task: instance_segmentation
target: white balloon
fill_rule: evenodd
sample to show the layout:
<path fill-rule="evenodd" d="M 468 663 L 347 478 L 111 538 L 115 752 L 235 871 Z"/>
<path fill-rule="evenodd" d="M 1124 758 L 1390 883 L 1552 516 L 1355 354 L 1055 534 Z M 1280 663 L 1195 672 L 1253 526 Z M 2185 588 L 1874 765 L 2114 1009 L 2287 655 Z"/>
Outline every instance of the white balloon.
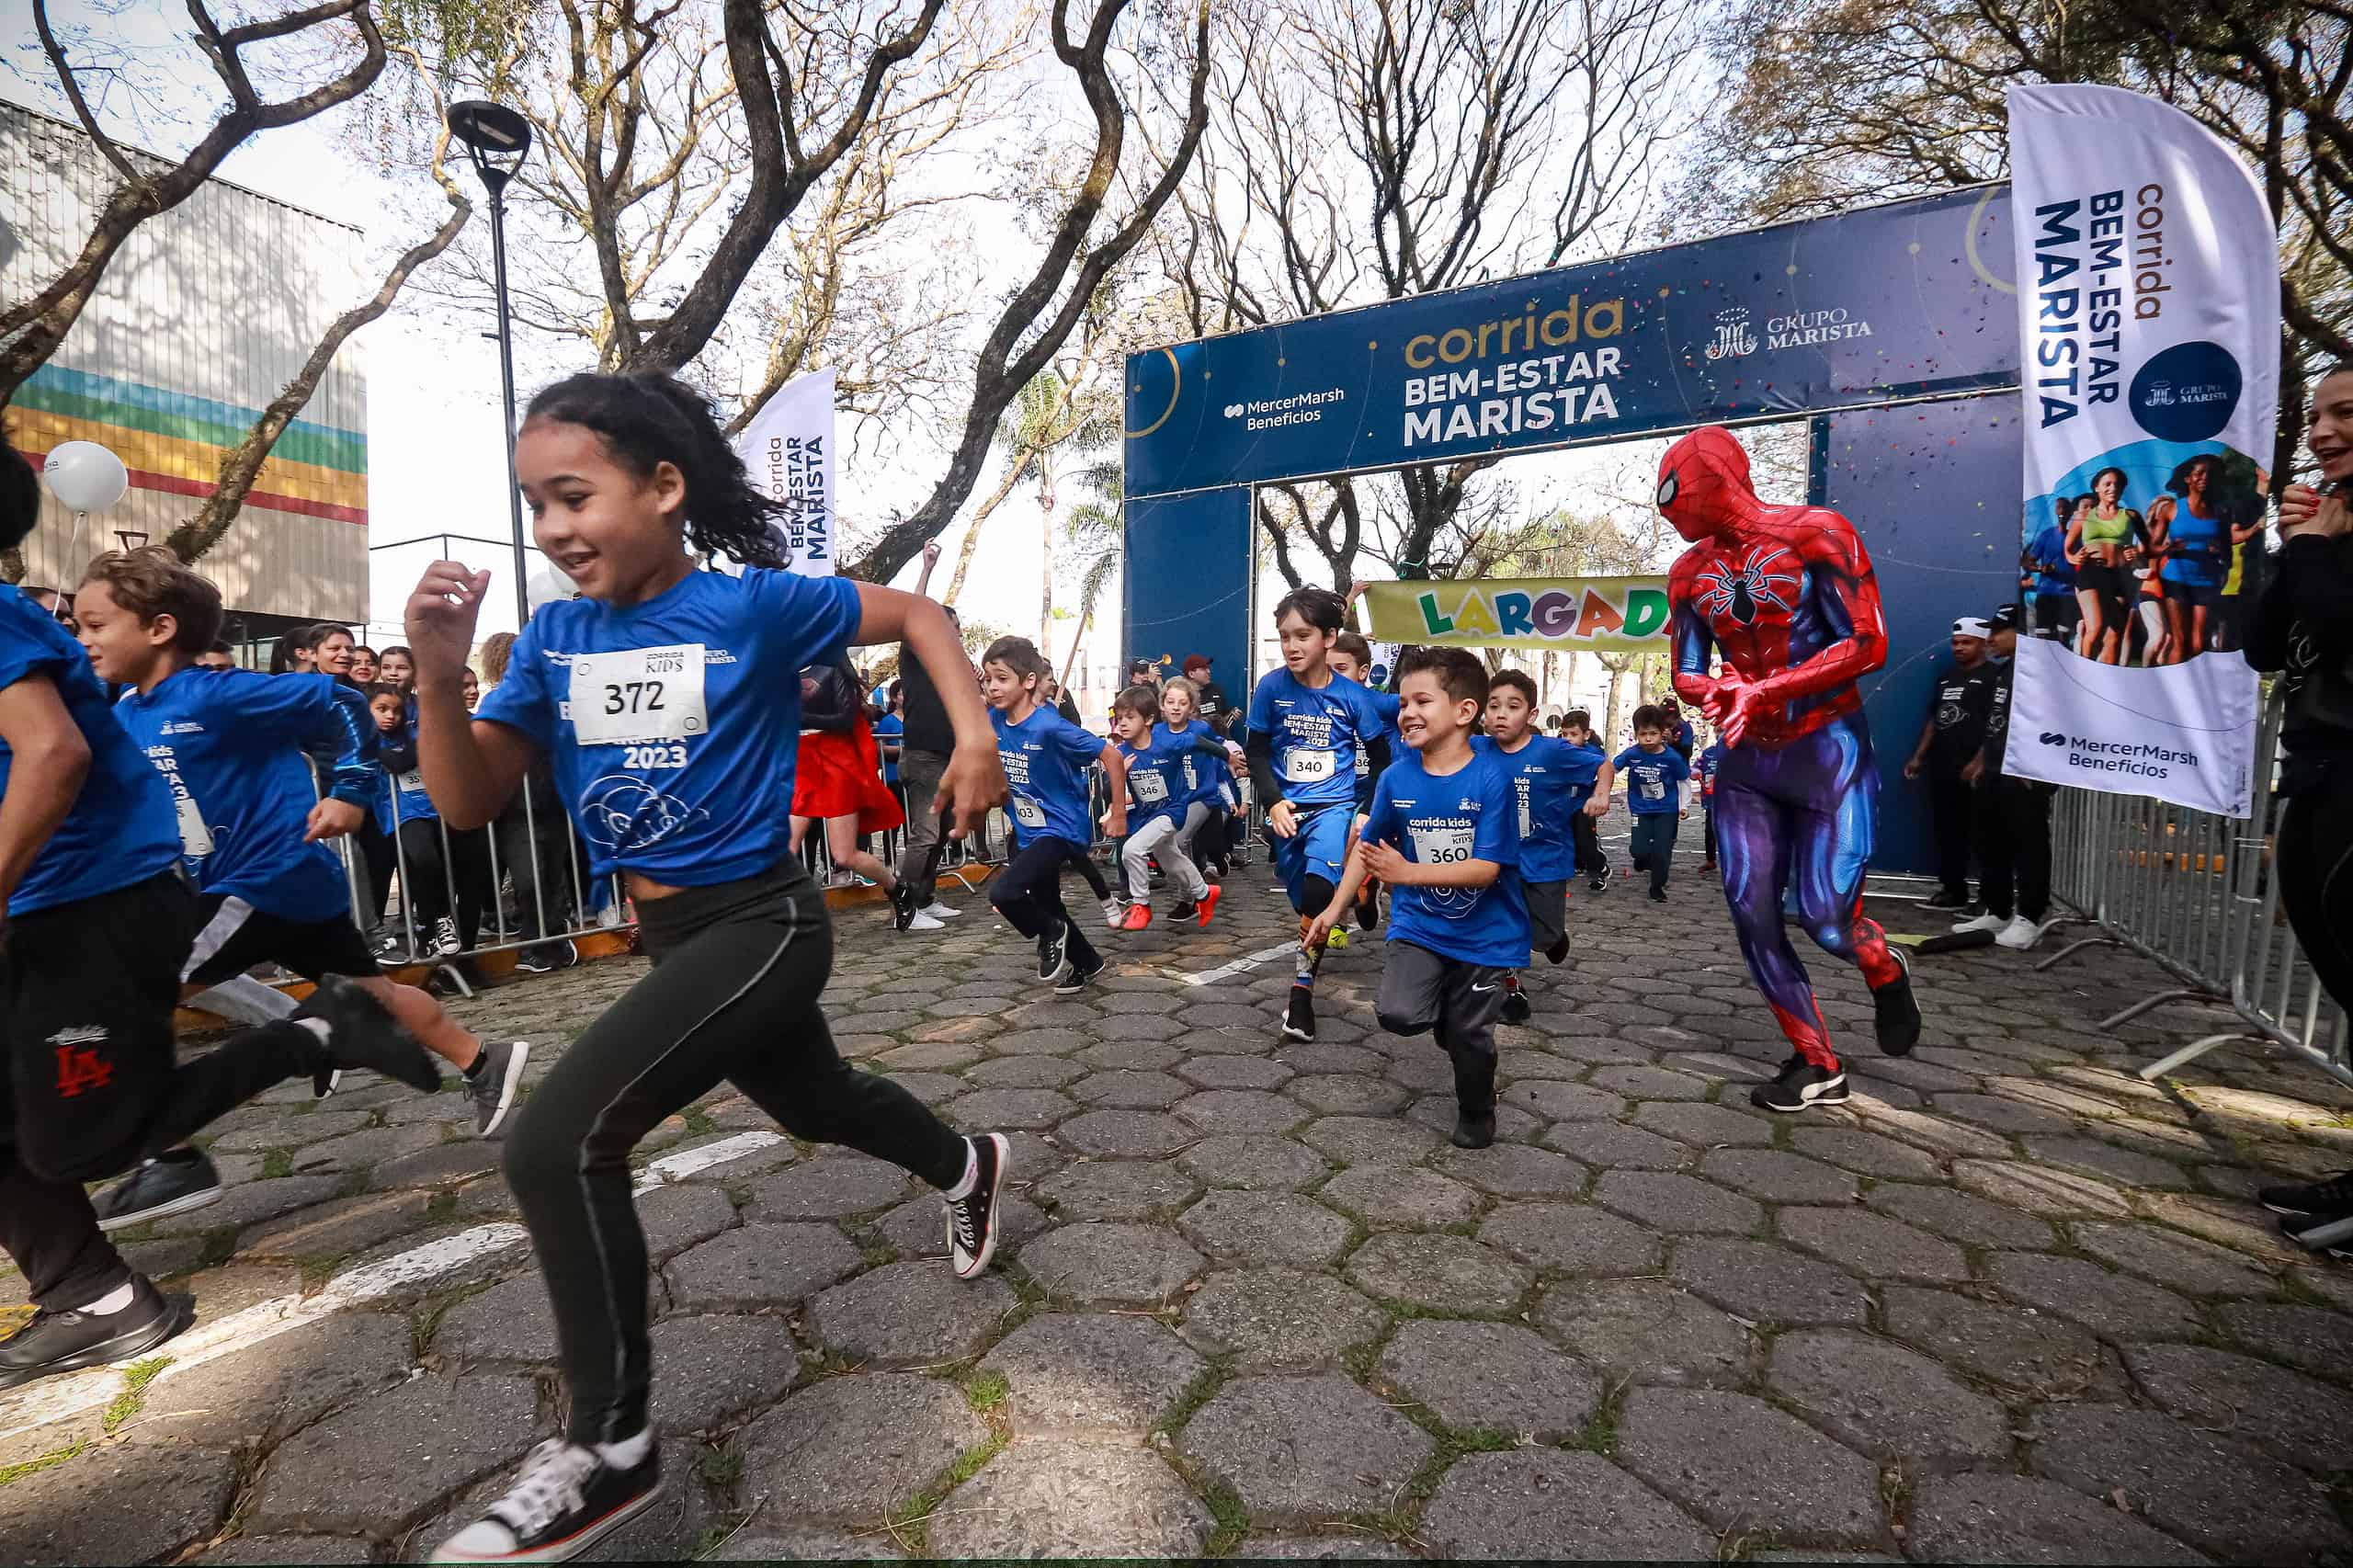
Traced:
<path fill-rule="evenodd" d="M 87 513 L 107 511 L 121 500 L 129 486 L 128 470 L 120 459 L 107 448 L 89 440 L 66 441 L 51 449 L 44 460 L 43 477 L 53 494 L 70 510 Z"/>
<path fill-rule="evenodd" d="M 535 611 L 548 603 L 577 597 L 578 589 L 568 576 L 551 565 L 544 565 L 529 574 L 526 581 L 527 601 L 531 610 Z"/>

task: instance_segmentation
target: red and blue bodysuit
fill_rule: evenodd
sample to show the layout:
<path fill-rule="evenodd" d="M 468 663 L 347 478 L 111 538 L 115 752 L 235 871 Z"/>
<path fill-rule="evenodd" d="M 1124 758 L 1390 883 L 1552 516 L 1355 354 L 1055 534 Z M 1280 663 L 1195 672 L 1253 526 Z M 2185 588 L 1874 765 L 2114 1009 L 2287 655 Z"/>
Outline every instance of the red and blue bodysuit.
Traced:
<path fill-rule="evenodd" d="M 1804 928 L 1821 949 L 1859 967 L 1877 1004 L 1880 1045 L 1896 1054 L 1910 1049 L 1920 1029 L 1905 968 L 1891 952 L 1879 926 L 1859 915 L 1864 874 L 1874 846 L 1879 777 L 1855 679 L 1884 664 L 1888 641 L 1870 560 L 1852 523 L 1833 510 L 1765 505 L 1751 488 L 1746 453 L 1726 430 L 1711 426 L 1693 431 L 1671 447 L 1661 465 L 1657 505 L 1690 547 L 1674 564 L 1669 577 L 1677 693 L 1716 722 L 1726 748 L 1712 800 L 1723 884 L 1745 961 L 1799 1060 L 1833 1074 L 1839 1071 L 1807 973 L 1788 938 L 1781 910 L 1792 882 Z"/>

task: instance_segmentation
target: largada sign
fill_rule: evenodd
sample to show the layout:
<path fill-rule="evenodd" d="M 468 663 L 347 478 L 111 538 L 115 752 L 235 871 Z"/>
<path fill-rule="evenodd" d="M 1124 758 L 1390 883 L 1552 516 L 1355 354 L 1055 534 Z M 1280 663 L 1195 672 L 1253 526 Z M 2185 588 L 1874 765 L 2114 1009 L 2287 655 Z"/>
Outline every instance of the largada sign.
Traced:
<path fill-rule="evenodd" d="M 2006 288 L 2010 238 L 2007 192 L 1989 187 L 1678 246 L 1140 353 L 1127 363 L 1126 494 L 1142 496 L 1398 465 L 2005 386 L 2016 380 L 2015 304 Z"/>

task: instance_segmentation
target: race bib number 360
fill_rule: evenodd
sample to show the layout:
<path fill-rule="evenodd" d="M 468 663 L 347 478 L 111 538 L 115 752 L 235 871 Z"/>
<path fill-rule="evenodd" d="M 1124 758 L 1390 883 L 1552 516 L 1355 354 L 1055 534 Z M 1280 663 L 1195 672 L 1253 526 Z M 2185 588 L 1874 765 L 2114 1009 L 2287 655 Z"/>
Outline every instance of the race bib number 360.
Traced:
<path fill-rule="evenodd" d="M 575 653 L 572 659 L 568 710 L 578 744 L 587 745 L 683 741 L 700 736 L 709 729 L 704 690 L 706 645 L 692 643 L 598 653 Z"/>
<path fill-rule="evenodd" d="M 1425 865 L 1458 864 L 1473 858 L 1475 830 L 1469 826 L 1431 826 L 1411 825 L 1409 829 L 1415 862 Z"/>

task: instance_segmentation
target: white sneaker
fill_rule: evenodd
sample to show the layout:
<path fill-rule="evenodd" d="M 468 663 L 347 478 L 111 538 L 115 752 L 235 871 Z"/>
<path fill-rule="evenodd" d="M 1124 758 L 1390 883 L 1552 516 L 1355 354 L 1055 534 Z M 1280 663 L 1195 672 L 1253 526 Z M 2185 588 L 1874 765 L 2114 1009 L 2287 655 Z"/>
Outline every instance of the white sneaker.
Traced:
<path fill-rule="evenodd" d="M 939 921 L 952 920 L 961 916 L 961 912 L 936 899 L 919 911 L 919 916 L 927 916 Z"/>
<path fill-rule="evenodd" d="M 1996 943 L 2004 948 L 2018 950 L 2030 949 L 2038 944 L 2042 934 L 2042 926 L 2020 915 L 2007 923 L 1995 937 Z"/>
<path fill-rule="evenodd" d="M 1124 921 L 1127 907 L 1123 900 L 1115 897 L 1103 900 L 1101 906 L 1107 927 L 1119 930 Z"/>
<path fill-rule="evenodd" d="M 1989 912 L 1971 919 L 1956 923 L 1951 928 L 1954 934 L 1981 931 L 2000 932 L 2012 923 L 2010 919 Z"/>
<path fill-rule="evenodd" d="M 927 911 L 918 910 L 911 918 L 904 929 L 911 931 L 931 931 L 946 929 L 945 922 L 932 917 Z"/>

